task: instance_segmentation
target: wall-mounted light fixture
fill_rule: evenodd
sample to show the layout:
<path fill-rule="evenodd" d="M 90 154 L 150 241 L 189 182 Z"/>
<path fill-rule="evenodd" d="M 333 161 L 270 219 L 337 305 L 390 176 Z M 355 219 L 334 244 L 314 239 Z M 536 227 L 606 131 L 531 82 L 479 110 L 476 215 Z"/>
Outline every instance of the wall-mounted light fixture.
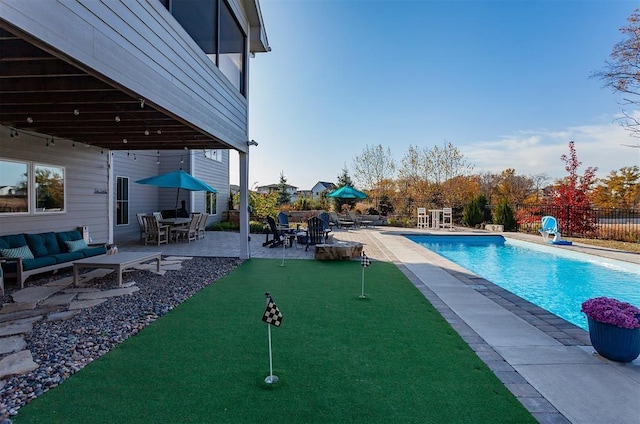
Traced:
<path fill-rule="evenodd" d="M 247 145 L 250 146 L 258 146 L 258 142 L 255 141 L 255 140 L 251 140 L 247 142 Z"/>

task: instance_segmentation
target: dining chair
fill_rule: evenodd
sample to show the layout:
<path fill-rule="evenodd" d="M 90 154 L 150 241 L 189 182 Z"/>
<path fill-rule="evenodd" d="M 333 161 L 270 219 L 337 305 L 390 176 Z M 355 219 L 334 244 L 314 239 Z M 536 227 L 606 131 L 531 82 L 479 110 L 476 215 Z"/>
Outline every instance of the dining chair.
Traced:
<path fill-rule="evenodd" d="M 188 226 L 186 227 L 174 227 L 171 231 L 174 235 L 173 237 L 176 242 L 181 238 L 186 238 L 188 243 L 197 239 L 198 224 L 200 220 L 201 214 L 195 212 L 192 216 Z"/>
<path fill-rule="evenodd" d="M 144 241 L 147 236 L 147 231 L 143 217 L 147 214 L 141 213 L 137 213 L 136 215 L 139 226 L 140 234 L 140 242 Z"/>
<path fill-rule="evenodd" d="M 196 235 L 198 239 L 204 239 L 205 237 L 207 221 L 209 216 L 209 213 L 202 213 L 200 217 L 197 228 L 197 232 Z"/>
<path fill-rule="evenodd" d="M 146 216 L 146 215 L 142 217 L 145 224 L 145 228 L 147 231 L 147 235 L 145 239 L 145 245 L 151 242 L 158 245 L 163 244 L 168 244 L 169 236 L 169 226 L 165 225 L 161 225 L 158 220 L 155 216 Z"/>

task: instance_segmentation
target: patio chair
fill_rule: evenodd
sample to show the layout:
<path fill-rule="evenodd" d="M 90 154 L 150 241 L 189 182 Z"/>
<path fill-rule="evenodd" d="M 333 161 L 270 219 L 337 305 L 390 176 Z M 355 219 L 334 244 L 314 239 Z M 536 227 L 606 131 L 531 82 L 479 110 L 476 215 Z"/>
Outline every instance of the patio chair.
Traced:
<path fill-rule="evenodd" d="M 289 218 L 287 214 L 283 212 L 279 212 L 277 216 L 278 221 L 277 226 L 279 230 L 283 231 L 287 231 L 291 229 L 289 225 Z"/>
<path fill-rule="evenodd" d="M 359 219 L 355 213 L 351 211 L 347 211 L 347 214 L 348 220 L 353 221 L 354 224 L 352 225 L 356 228 L 358 228 L 360 227 L 362 223 L 360 217 Z"/>
<path fill-rule="evenodd" d="M 422 207 L 418 207 L 417 210 L 417 228 L 428 228 L 428 224 L 429 222 L 426 208 Z"/>
<path fill-rule="evenodd" d="M 209 213 L 203 213 L 200 218 L 197 229 L 197 238 L 200 239 L 204 239 L 205 237 L 207 221 L 209 216 Z"/>
<path fill-rule="evenodd" d="M 137 213 L 136 215 L 139 226 L 140 234 L 140 242 L 144 241 L 147 235 L 147 232 L 143 218 L 146 214 L 142 213 Z"/>
<path fill-rule="evenodd" d="M 144 215 L 143 220 L 144 224 L 147 231 L 147 235 L 145 239 L 145 246 L 148 242 L 152 242 L 160 246 L 160 244 L 168 244 L 169 235 L 169 231 L 170 227 L 166 225 L 161 225 L 158 220 L 154 215 L 150 216 Z"/>
<path fill-rule="evenodd" d="M 557 243 L 561 241 L 561 236 L 557 219 L 552 216 L 543 216 L 541 219 L 542 228 L 538 230 L 546 243 Z M 549 238 L 553 234 L 553 239 Z"/>
<path fill-rule="evenodd" d="M 449 229 L 453 229 L 452 212 L 452 208 L 448 207 L 450 208 L 443 208 L 442 211 L 442 219 L 441 224 L 442 228 L 446 228 L 448 225 Z"/>
<path fill-rule="evenodd" d="M 318 217 L 311 217 L 307 222 L 307 241 L 305 251 L 307 251 L 310 245 L 323 244 L 326 239 L 326 235 L 324 222 Z"/>
<path fill-rule="evenodd" d="M 177 227 L 170 229 L 176 242 L 178 242 L 180 238 L 185 238 L 189 242 L 198 240 L 197 239 L 198 225 L 200 220 L 201 214 L 193 214 L 189 223 L 188 227 Z"/>
<path fill-rule="evenodd" d="M 161 213 L 162 212 L 154 212 L 152 213 L 155 218 L 156 216 L 156 220 L 161 221 L 164 219 L 164 218 Z"/>
<path fill-rule="evenodd" d="M 270 231 L 267 235 L 266 241 L 263 244 L 263 246 L 267 246 L 271 248 L 279 246 L 283 243 L 284 239 L 284 235 L 282 233 L 278 228 L 276 223 L 273 217 L 267 216 L 266 220 L 269 226 Z M 269 235 L 272 235 L 272 240 L 269 240 Z"/>
<path fill-rule="evenodd" d="M 333 224 L 339 228 L 342 228 L 343 226 L 348 227 L 353 227 L 355 224 L 355 222 L 344 218 L 339 216 L 336 212 L 329 212 L 330 220 Z"/>
<path fill-rule="evenodd" d="M 321 212 L 318 216 L 318 218 L 322 220 L 324 225 L 325 232 L 327 233 L 331 231 L 332 229 L 332 222 L 331 222 L 329 214 L 326 212 Z"/>

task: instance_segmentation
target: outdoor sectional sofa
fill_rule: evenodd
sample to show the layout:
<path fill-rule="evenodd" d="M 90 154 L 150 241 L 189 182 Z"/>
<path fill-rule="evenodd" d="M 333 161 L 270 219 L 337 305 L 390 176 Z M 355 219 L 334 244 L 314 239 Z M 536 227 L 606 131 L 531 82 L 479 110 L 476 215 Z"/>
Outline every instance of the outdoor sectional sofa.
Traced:
<path fill-rule="evenodd" d="M 89 257 L 104 255 L 107 251 L 105 245 L 87 245 L 84 240 L 79 230 L 58 232 L 51 232 L 35 234 L 17 234 L 0 236 L 0 263 L 4 274 L 4 278 L 13 277 L 19 281 L 21 288 L 24 288 L 24 282 L 30 276 L 36 274 L 72 266 L 74 261 Z M 4 295 L 4 284 L 0 288 Z"/>

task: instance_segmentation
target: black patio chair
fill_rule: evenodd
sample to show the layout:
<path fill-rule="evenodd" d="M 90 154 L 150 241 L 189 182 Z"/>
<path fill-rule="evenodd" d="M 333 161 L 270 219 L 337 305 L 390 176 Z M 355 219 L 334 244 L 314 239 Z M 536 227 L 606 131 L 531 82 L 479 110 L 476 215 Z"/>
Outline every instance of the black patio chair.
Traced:
<path fill-rule="evenodd" d="M 284 238 L 283 232 L 279 230 L 273 217 L 267 215 L 266 219 L 270 229 L 270 233 L 267 234 L 266 240 L 263 244 L 263 246 L 267 246 L 271 248 L 276 247 L 282 245 Z M 269 240 L 269 235 L 272 235 L 272 240 Z"/>
<path fill-rule="evenodd" d="M 320 218 L 316 217 L 311 217 L 307 222 L 307 241 L 305 251 L 307 251 L 310 245 L 323 244 L 326 239 L 326 235 L 325 224 Z"/>

